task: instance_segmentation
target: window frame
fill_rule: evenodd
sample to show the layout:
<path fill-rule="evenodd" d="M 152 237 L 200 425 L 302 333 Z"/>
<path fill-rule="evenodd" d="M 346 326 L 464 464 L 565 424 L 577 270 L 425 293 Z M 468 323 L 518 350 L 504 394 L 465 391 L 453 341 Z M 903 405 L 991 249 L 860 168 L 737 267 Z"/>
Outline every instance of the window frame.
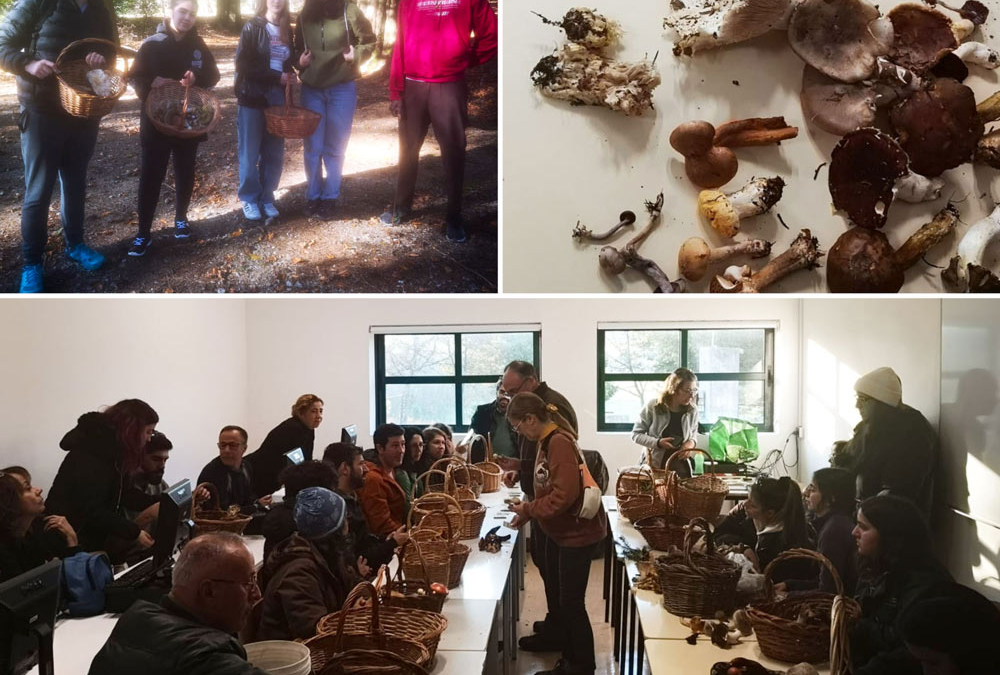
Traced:
<path fill-rule="evenodd" d="M 532 362 L 541 382 L 540 357 L 541 329 L 534 327 L 528 329 L 519 327 L 515 328 L 508 326 L 484 327 L 473 330 L 454 330 L 443 327 L 439 330 L 432 327 L 414 326 L 411 333 L 405 330 L 394 330 L 390 332 L 375 332 L 374 337 L 375 397 L 375 427 L 387 423 L 387 401 L 386 397 L 387 385 L 398 384 L 451 384 L 455 386 L 455 400 L 456 424 L 450 425 L 455 433 L 466 433 L 471 426 L 462 422 L 464 410 L 462 397 L 464 384 L 473 384 L 494 383 L 502 376 L 502 372 L 494 375 L 462 375 L 462 335 L 510 333 L 530 333 L 532 337 Z M 450 335 L 454 338 L 455 375 L 419 376 L 387 376 L 385 362 L 385 339 L 387 335 Z M 424 426 L 436 423 L 441 420 L 430 420 Z M 417 426 L 418 424 L 405 424 L 404 426 Z"/>
<path fill-rule="evenodd" d="M 737 324 L 727 326 L 707 325 L 702 327 L 693 325 L 675 326 L 599 327 L 597 333 L 597 432 L 631 432 L 634 424 L 618 422 L 610 423 L 605 421 L 605 383 L 619 381 L 663 381 L 670 373 L 605 373 L 605 335 L 609 332 L 680 332 L 681 342 L 680 352 L 682 360 L 678 367 L 687 367 L 689 333 L 694 331 L 715 330 L 764 330 L 764 364 L 762 373 L 737 372 L 725 373 L 695 373 L 700 382 L 725 381 L 764 381 L 764 422 L 755 426 L 760 433 L 774 432 L 774 345 L 776 328 L 772 326 L 749 325 L 743 326 Z M 707 433 L 712 425 L 699 420 L 699 433 Z"/>

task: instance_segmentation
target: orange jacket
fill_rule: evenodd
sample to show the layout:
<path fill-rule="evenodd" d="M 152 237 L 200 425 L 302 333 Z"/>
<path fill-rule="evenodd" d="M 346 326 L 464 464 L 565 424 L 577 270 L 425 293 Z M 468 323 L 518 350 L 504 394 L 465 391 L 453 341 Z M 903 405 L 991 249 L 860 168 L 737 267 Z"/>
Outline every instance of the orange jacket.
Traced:
<path fill-rule="evenodd" d="M 380 466 L 370 461 L 366 463 L 368 469 L 364 486 L 356 491 L 370 531 L 376 535 L 386 535 L 394 531 L 405 523 L 406 498 L 403 489 L 396 481 L 392 473 L 387 472 Z"/>

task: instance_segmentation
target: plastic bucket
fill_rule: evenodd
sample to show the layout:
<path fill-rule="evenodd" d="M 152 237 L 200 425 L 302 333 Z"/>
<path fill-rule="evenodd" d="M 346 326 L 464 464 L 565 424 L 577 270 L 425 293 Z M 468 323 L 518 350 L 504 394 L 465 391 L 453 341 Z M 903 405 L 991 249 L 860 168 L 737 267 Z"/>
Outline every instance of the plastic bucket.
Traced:
<path fill-rule="evenodd" d="M 288 641 L 273 640 L 252 643 L 245 645 L 248 662 L 258 668 L 274 675 L 310 675 L 312 669 L 309 649 L 304 644 Z"/>

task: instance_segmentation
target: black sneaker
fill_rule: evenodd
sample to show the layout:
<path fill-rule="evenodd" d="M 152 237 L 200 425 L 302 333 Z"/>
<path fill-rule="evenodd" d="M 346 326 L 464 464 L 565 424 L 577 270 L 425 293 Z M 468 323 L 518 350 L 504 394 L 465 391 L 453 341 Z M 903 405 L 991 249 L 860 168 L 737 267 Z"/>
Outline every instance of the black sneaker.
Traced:
<path fill-rule="evenodd" d="M 532 623 L 532 629 L 535 634 L 542 634 L 546 632 L 546 624 L 544 620 L 536 621 Z"/>
<path fill-rule="evenodd" d="M 306 215 L 310 217 L 315 216 L 321 216 L 321 200 L 317 199 L 312 200 L 308 200 L 304 211 Z"/>
<path fill-rule="evenodd" d="M 185 239 L 191 237 L 191 229 L 188 220 L 175 220 L 175 226 L 174 237 L 177 239 Z"/>
<path fill-rule="evenodd" d="M 449 218 L 446 222 L 446 235 L 448 240 L 457 243 L 462 243 L 468 240 L 467 234 L 462 220 L 459 216 L 458 218 Z"/>
<path fill-rule="evenodd" d="M 551 637 L 541 634 L 535 634 L 519 638 L 518 645 L 521 650 L 529 652 L 557 652 L 562 651 L 563 647 L 561 642 Z"/>
<path fill-rule="evenodd" d="M 536 671 L 535 675 L 564 675 L 569 672 L 566 668 L 566 661 L 563 659 L 559 659 L 553 669 L 548 670 Z"/>
<path fill-rule="evenodd" d="M 151 243 L 151 237 L 135 237 L 127 255 L 133 257 L 141 257 L 145 255 Z"/>
<path fill-rule="evenodd" d="M 410 210 L 396 209 L 398 210 L 389 210 L 380 215 L 380 220 L 382 224 L 391 226 L 400 224 L 409 219 L 411 214 Z"/>
<path fill-rule="evenodd" d="M 333 218 L 336 212 L 337 203 L 337 199 L 325 199 L 320 201 L 319 212 L 320 217 L 325 220 L 329 220 Z"/>

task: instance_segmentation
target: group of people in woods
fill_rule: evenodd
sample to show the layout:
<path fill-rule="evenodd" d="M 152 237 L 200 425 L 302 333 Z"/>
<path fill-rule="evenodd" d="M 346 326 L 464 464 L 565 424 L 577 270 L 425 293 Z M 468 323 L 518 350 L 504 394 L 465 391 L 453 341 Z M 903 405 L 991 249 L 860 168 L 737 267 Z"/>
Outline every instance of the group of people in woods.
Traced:
<path fill-rule="evenodd" d="M 321 115 L 317 129 L 304 140 L 307 213 L 325 220 L 332 219 L 341 191 L 343 165 L 357 103 L 357 86 L 362 64 L 372 56 L 376 40 L 370 23 L 354 0 L 306 0 L 293 30 L 288 0 L 258 0 L 254 16 L 242 28 L 235 58 L 237 114 L 238 197 L 246 220 L 259 221 L 280 215 L 274 201 L 284 163 L 284 140 L 266 130 L 265 108 L 285 103 L 287 90 L 301 81 L 301 105 Z M 99 120 L 71 116 L 60 105 L 56 61 L 63 49 L 77 40 L 96 37 L 117 45 L 118 30 L 104 0 L 18 0 L 0 27 L 0 67 L 17 76 L 25 189 L 21 220 L 23 266 L 20 289 L 24 293 L 42 292 L 49 205 L 58 178 L 66 255 L 86 270 L 100 269 L 106 256 L 85 243 L 84 230 L 87 168 L 97 141 Z M 420 148 L 431 125 L 441 149 L 447 187 L 446 236 L 459 243 L 468 238 L 461 214 L 466 136 L 466 70 L 496 57 L 498 41 L 496 15 L 486 0 L 450 0 L 435 3 L 401 0 L 397 13 L 397 33 L 390 68 L 390 109 L 399 119 L 399 157 L 397 189 L 392 205 L 379 219 L 390 226 L 411 218 Z M 141 45 L 127 76 L 140 100 L 140 167 L 137 206 L 138 230 L 127 253 L 134 258 L 147 254 L 152 242 L 152 226 L 168 164 L 173 163 L 176 190 L 173 237 L 184 240 L 193 234 L 188 215 L 196 178 L 197 148 L 207 137 L 179 138 L 162 133 L 151 123 L 144 105 L 152 90 L 171 81 L 203 88 L 215 87 L 221 77 L 215 58 L 196 30 L 197 0 L 169 0 L 169 15 Z M 115 63 L 115 48 L 100 46 L 84 56 L 89 69 L 104 69 Z"/>

